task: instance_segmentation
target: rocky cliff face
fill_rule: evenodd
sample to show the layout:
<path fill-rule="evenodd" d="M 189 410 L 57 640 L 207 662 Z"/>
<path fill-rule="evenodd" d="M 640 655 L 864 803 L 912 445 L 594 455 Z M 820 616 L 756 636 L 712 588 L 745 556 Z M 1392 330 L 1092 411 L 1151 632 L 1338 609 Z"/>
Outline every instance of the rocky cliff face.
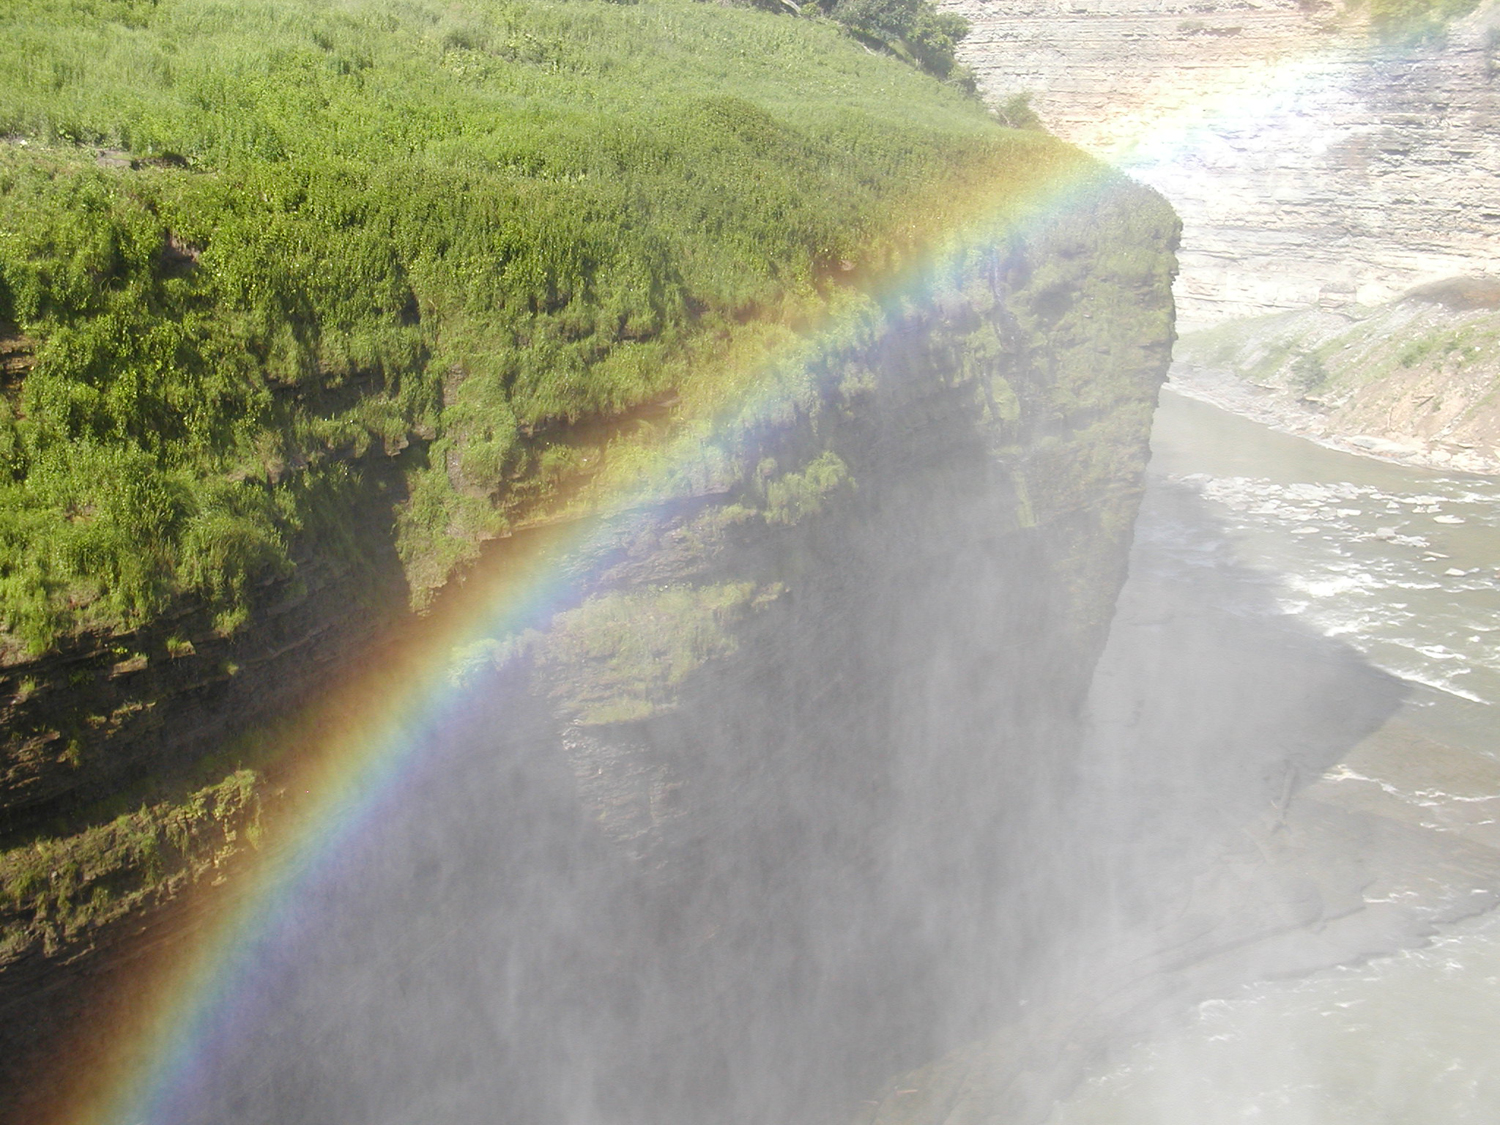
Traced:
<path fill-rule="evenodd" d="M 471 662 L 472 714 L 423 755 L 430 768 L 340 864 L 361 879 L 329 884 L 314 925 L 272 961 L 271 1009 L 253 1002 L 182 1101 L 194 1119 L 295 1122 L 345 1119 L 382 1105 L 431 1120 L 480 1119 L 502 1103 L 513 1121 L 577 1119 L 583 1102 L 616 1121 L 813 1120 L 900 1065 L 914 1065 L 982 1025 L 1032 964 L 1022 840 L 1047 821 L 1078 735 L 1079 714 L 1124 573 L 1154 404 L 1170 356 L 1176 219 L 1157 195 L 1115 179 L 1001 243 L 965 252 L 939 284 L 871 309 L 862 329 L 812 359 L 783 406 L 673 501 L 626 517 L 598 551 L 588 583 L 546 629 Z M 11 995 L 8 1025 L 24 1028 L 28 1001 Z"/>
<path fill-rule="evenodd" d="M 1151 414 L 1174 332 L 1168 296 L 1176 222 L 1150 192 L 1118 186 L 1051 220 L 1028 238 L 970 254 L 962 275 L 930 295 L 888 306 L 877 336 L 818 359 L 819 399 L 804 401 L 727 486 L 685 511 L 669 510 L 623 537 L 595 592 L 534 641 L 528 665 L 533 694 L 546 698 L 583 800 L 610 840 L 677 879 L 706 840 L 756 822 L 751 839 L 718 839 L 716 856 L 821 855 L 822 845 L 798 834 L 832 835 L 863 857 L 895 825 L 945 838 L 926 859 L 980 869 L 957 858 L 989 844 L 952 838 L 1000 815 L 1008 772 L 1053 769 L 1048 748 L 1064 748 L 1114 609 L 1142 484 Z M 860 793 L 852 808 L 834 795 Z"/>
<path fill-rule="evenodd" d="M 255 627 L 231 638 L 216 631 L 207 611 L 191 608 L 148 630 L 106 638 L 85 635 L 37 658 L 14 652 L 0 656 L 0 795 L 0 831 L 20 831 L 88 802 L 106 799 L 161 769 L 177 769 L 261 723 L 285 714 L 306 700 L 355 653 L 375 639 L 394 615 L 378 611 L 371 587 L 397 579 L 316 558 L 303 559 L 297 582 L 269 581 L 259 592 Z"/>
<path fill-rule="evenodd" d="M 1449 27 L 1445 40 L 1397 52 L 1374 48 L 1361 8 L 1285 0 L 1224 3 L 1195 0 L 1072 0 L 1038 3 L 950 0 L 942 6 L 970 18 L 975 28 L 960 50 L 992 101 L 1029 90 L 1047 128 L 1093 152 L 1121 162 L 1164 193 L 1184 218 L 1182 269 L 1176 292 L 1182 325 L 1187 331 L 1228 319 L 1300 307 L 1382 302 L 1421 282 L 1499 267 L 1500 208 L 1494 188 L 1500 162 L 1495 126 L 1500 119 L 1500 7 L 1490 3 Z"/>

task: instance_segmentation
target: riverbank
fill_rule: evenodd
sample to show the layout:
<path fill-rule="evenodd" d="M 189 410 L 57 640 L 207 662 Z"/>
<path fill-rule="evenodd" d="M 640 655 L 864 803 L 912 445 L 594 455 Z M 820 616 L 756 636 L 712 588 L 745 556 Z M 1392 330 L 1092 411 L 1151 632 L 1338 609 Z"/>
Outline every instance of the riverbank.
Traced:
<path fill-rule="evenodd" d="M 1182 394 L 1332 448 L 1406 465 L 1488 475 L 1500 475 L 1500 285 L 1492 280 L 1457 278 L 1419 289 L 1402 300 L 1378 307 L 1313 308 L 1236 321 L 1182 336 L 1175 350 L 1171 386 Z"/>

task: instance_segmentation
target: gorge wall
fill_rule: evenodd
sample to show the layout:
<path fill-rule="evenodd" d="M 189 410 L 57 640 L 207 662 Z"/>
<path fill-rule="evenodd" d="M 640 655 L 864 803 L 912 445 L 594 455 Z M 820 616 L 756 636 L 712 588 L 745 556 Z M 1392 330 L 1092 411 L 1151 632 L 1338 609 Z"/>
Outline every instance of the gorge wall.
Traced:
<path fill-rule="evenodd" d="M 861 331 L 810 361 L 785 406 L 660 504 L 625 514 L 580 565 L 589 576 L 552 623 L 519 644 L 472 653 L 463 713 L 422 752 L 423 767 L 321 881 L 293 935 L 266 953 L 258 990 L 233 1002 L 234 1034 L 208 1037 L 190 1083 L 172 1096 L 181 1121 L 479 1120 L 503 1104 L 507 1121 L 813 1121 L 850 1104 L 871 1083 L 978 1033 L 1045 955 L 1024 891 L 1035 839 L 1073 830 L 1049 819 L 1072 765 L 1084 699 L 1124 574 L 1155 400 L 1170 357 L 1176 218 L 1156 194 L 1113 178 L 1001 241 L 966 250 L 934 286 L 885 303 Z M 37 997 L 0 998 L 11 1037 L 24 1040 Z"/>
<path fill-rule="evenodd" d="M 1014 3 L 985 0 L 950 0 L 942 7 L 966 16 L 974 25 L 960 52 L 992 102 L 1026 91 L 1049 130 L 1121 165 L 1163 192 L 1184 218 L 1182 269 L 1176 288 L 1181 327 L 1188 331 L 1230 319 L 1307 306 L 1379 303 L 1423 282 L 1500 267 L 1500 206 L 1494 188 L 1500 157 L 1497 136 L 1500 8 L 1490 3 L 1448 27 L 1445 37 L 1412 48 L 1375 47 L 1364 10 L 1317 1 L 1062 0 Z"/>
<path fill-rule="evenodd" d="M 1489 474 L 1500 472 L 1500 416 L 1496 409 L 1499 382 L 1500 292 L 1492 281 L 1462 278 L 1420 286 L 1404 299 L 1369 309 L 1306 309 L 1220 325 L 1182 340 L 1175 354 L 1173 386 L 1184 393 L 1289 432 L 1353 452 L 1440 469 Z"/>

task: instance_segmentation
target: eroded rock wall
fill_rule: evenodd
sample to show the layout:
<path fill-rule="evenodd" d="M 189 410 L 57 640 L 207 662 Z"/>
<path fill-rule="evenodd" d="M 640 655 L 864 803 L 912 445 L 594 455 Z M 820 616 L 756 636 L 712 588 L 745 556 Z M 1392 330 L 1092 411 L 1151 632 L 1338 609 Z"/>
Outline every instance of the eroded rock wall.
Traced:
<path fill-rule="evenodd" d="M 20 832 L 130 790 L 138 803 L 155 796 L 140 784 L 155 773 L 177 776 L 199 758 L 267 722 L 286 716 L 324 687 L 401 616 L 404 588 L 393 548 L 379 533 L 390 521 L 391 474 L 375 467 L 369 499 L 360 500 L 356 524 L 372 530 L 360 545 L 361 566 L 329 556 L 300 558 L 294 579 L 268 578 L 255 592 L 253 626 L 227 637 L 204 607 L 191 605 L 145 629 L 117 635 L 82 634 L 40 655 L 0 649 L 0 832 Z"/>
<path fill-rule="evenodd" d="M 861 327 L 817 354 L 774 411 L 687 473 L 677 498 L 625 514 L 576 566 L 589 576 L 566 608 L 522 641 L 472 653 L 465 718 L 444 728 L 367 831 L 345 848 L 287 948 L 268 951 L 256 995 L 235 1006 L 236 1031 L 207 1055 L 177 1102 L 189 1119 L 278 1122 L 489 1119 L 498 1107 L 514 1122 L 826 1121 L 880 1078 L 976 1034 L 1048 952 L 1025 894 L 1036 831 L 1066 834 L 1054 801 L 1073 767 L 1083 703 L 1125 571 L 1154 404 L 1170 358 L 1176 218 L 1156 194 L 1112 178 L 1059 212 L 961 256 L 957 268 L 866 311 Z"/>
<path fill-rule="evenodd" d="M 1177 349 L 1171 384 L 1182 392 L 1283 430 L 1352 452 L 1441 469 L 1487 474 L 1500 473 L 1500 292 L 1496 285 L 1473 282 L 1426 285 L 1405 299 L 1372 308 L 1306 309 L 1229 323 L 1183 338 Z"/>
<path fill-rule="evenodd" d="M 975 28 L 961 48 L 961 59 L 977 71 L 984 94 L 994 102 L 1027 90 L 1045 125 L 1059 135 L 1125 167 L 1163 192 L 1184 218 L 1184 234 L 1177 294 L 1182 329 L 1298 307 L 1382 302 L 1421 282 L 1499 267 L 1500 75 L 1496 52 L 1500 8 L 1491 3 L 1452 25 L 1443 40 L 1408 49 L 1377 48 L 1360 7 L 1345 9 L 1316 0 L 1022 0 L 948 0 L 941 6 L 970 18 Z"/>

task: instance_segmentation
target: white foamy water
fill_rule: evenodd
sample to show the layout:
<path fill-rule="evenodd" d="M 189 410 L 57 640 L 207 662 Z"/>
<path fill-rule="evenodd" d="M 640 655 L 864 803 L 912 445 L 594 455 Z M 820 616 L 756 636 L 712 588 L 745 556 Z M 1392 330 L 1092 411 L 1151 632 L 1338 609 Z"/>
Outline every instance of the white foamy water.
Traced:
<path fill-rule="evenodd" d="M 1244 564 L 1278 574 L 1282 611 L 1303 618 L 1319 631 L 1348 642 L 1377 666 L 1408 680 L 1471 702 L 1500 703 L 1500 646 L 1492 636 L 1494 622 L 1500 621 L 1500 483 L 1394 469 L 1411 477 L 1408 489 L 1391 488 L 1392 466 L 1379 465 L 1380 484 L 1347 480 L 1289 480 L 1275 476 L 1217 475 L 1201 472 L 1177 474 L 1176 479 L 1199 492 L 1222 518 Z"/>
<path fill-rule="evenodd" d="M 1500 743 L 1500 480 L 1460 477 L 1362 459 L 1316 446 L 1168 394 L 1155 433 L 1153 474 L 1200 493 L 1222 525 L 1234 564 L 1257 574 L 1273 590 L 1277 609 L 1342 642 L 1414 687 L 1400 718 L 1436 745 L 1447 773 L 1416 756 L 1333 766 L 1323 777 L 1337 792 L 1368 793 L 1402 823 L 1480 844 L 1500 817 L 1500 785 L 1450 783 L 1452 777 L 1493 779 Z M 1126 1047 L 1056 1108 L 1048 1125 L 1489 1125 L 1500 1120 L 1500 915 L 1490 914 L 1439 929 L 1432 943 L 1362 964 L 1328 969 L 1297 980 L 1252 981 L 1166 1021 L 1156 1037 Z M 1444 883 L 1444 872 L 1433 870 L 1428 888 L 1393 892 L 1403 897 L 1481 894 Z M 1483 764 L 1470 774 L 1460 767 L 1465 761 Z"/>
<path fill-rule="evenodd" d="M 1234 995 L 1200 1004 L 1181 1025 L 1129 1051 L 1117 1064 L 1091 1079 L 1054 1113 L 1050 1125 L 1240 1125 L 1247 1122 L 1288 1125 L 1488 1125 L 1500 1111 L 1500 918 L 1491 915 L 1452 927 L 1430 945 L 1359 966 L 1334 969 L 1297 981 L 1249 985 Z"/>

